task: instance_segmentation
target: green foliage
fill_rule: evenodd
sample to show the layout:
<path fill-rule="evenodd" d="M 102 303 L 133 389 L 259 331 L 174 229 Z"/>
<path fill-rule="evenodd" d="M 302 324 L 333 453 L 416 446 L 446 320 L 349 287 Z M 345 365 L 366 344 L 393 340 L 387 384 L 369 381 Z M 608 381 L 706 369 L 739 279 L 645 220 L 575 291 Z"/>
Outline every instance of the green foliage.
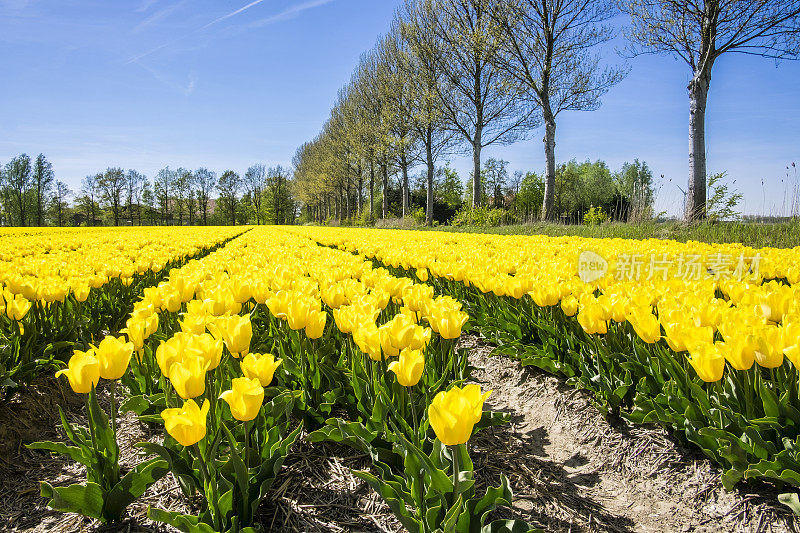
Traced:
<path fill-rule="evenodd" d="M 723 182 L 727 172 L 720 173 L 709 175 L 707 179 L 707 185 L 708 189 L 705 215 L 707 219 L 711 221 L 733 220 L 740 219 L 741 213 L 735 210 L 744 195 L 732 189 L 730 185 Z"/>
<path fill-rule="evenodd" d="M 95 391 L 93 387 L 87 398 L 87 410 L 89 418 L 89 431 L 74 426 L 67 421 L 63 411 L 59 408 L 63 430 L 74 446 L 48 441 L 30 443 L 27 448 L 45 450 L 66 455 L 87 468 L 87 483 L 56 488 L 45 482 L 41 482 L 41 496 L 49 499 L 48 505 L 53 509 L 65 512 L 74 512 L 106 522 L 115 522 L 121 520 L 128 505 L 141 496 L 147 488 L 169 472 L 169 463 L 157 458 L 142 462 L 122 477 L 120 472 L 118 443 L 108 417 L 98 404 Z"/>
<path fill-rule="evenodd" d="M 590 207 L 590 209 L 585 213 L 584 218 L 584 225 L 599 225 L 607 221 L 609 216 L 604 212 L 602 207 Z"/>
<path fill-rule="evenodd" d="M 500 226 L 506 213 L 504 209 L 493 208 L 481 206 L 474 209 L 468 202 L 458 211 L 451 221 L 451 225 L 456 227 L 463 226 L 488 227 Z"/>

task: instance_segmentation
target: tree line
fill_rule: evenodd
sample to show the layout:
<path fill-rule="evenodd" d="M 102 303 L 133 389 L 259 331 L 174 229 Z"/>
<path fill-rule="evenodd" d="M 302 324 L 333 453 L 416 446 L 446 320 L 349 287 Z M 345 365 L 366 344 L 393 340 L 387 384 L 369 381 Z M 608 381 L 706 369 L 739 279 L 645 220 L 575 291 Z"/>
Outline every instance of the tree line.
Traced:
<path fill-rule="evenodd" d="M 262 164 L 253 165 L 241 176 L 232 170 L 227 170 L 218 175 L 205 167 L 195 170 L 162 168 L 152 180 L 136 170 L 110 167 L 103 172 L 88 175 L 82 181 L 78 191 L 72 191 L 65 182 L 56 179 L 52 165 L 42 153 L 33 160 L 25 153 L 0 166 L 0 225 L 15 226 L 182 225 L 294 224 L 297 214 L 297 205 L 290 191 L 291 171 L 281 166 L 267 167 Z"/>
<path fill-rule="evenodd" d="M 628 66 L 605 65 L 599 53 L 616 35 L 612 19 L 626 14 L 629 22 L 622 30 L 627 43 L 624 55 L 668 54 L 685 62 L 690 67 L 689 174 L 684 215 L 688 221 L 706 217 L 708 205 L 704 122 L 712 67 L 722 54 L 740 53 L 779 59 L 796 59 L 800 53 L 800 0 L 405 0 L 386 33 L 361 58 L 349 82 L 339 92 L 328 119 L 317 136 L 299 147 L 293 159 L 295 190 L 305 218 L 317 221 L 385 218 L 411 215 L 414 183 L 410 180 L 414 167 L 424 167 L 425 223 L 432 224 L 437 210 L 435 181 L 440 160 L 450 153 L 471 153 L 473 165 L 466 196 L 474 209 L 500 196 L 484 187 L 482 152 L 485 147 L 514 143 L 543 128 L 545 164 L 541 177 L 543 189 L 537 215 L 547 221 L 570 215 L 563 199 L 573 193 L 562 176 L 570 173 L 556 160 L 557 119 L 563 111 L 590 111 L 599 108 L 602 96 L 627 76 Z M 616 205 L 636 206 L 617 213 L 628 217 L 652 207 L 652 183 L 649 187 L 608 188 L 605 196 L 621 195 Z M 393 182 L 397 183 L 399 198 L 393 207 Z"/>

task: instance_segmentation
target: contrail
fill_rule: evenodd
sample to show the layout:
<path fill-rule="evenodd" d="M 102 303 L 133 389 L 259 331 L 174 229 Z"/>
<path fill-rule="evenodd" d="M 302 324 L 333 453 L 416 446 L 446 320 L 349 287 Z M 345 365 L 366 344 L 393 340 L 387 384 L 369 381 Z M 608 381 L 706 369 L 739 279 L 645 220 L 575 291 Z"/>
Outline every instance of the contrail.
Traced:
<path fill-rule="evenodd" d="M 243 12 L 250 8 L 263 2 L 265 0 L 254 0 L 254 1 L 234 11 L 216 19 L 201 27 L 198 31 L 205 29 L 217 23 L 227 19 Z"/>
<path fill-rule="evenodd" d="M 265 0 L 254 0 L 248 4 L 232 12 L 220 17 L 193 31 L 188 34 L 177 38 L 139 55 L 132 58 L 127 61 L 128 64 L 136 62 L 158 51 L 210 27 L 222 21 L 237 15 L 263 2 Z M 291 7 L 290 9 L 285 11 L 291 11 Z"/>

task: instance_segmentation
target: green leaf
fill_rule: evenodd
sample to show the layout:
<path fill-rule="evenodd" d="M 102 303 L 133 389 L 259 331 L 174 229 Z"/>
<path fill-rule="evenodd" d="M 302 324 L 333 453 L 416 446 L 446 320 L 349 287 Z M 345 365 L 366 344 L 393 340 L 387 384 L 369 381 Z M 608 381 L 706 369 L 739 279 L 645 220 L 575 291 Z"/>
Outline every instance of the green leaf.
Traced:
<path fill-rule="evenodd" d="M 68 456 L 73 460 L 77 462 L 88 466 L 91 462 L 91 460 L 86 454 L 85 450 L 81 447 L 73 446 L 69 446 L 63 443 L 58 443 L 50 441 L 40 441 L 32 443 L 26 445 L 26 448 L 33 449 L 46 450 Z"/>
<path fill-rule="evenodd" d="M 406 508 L 406 501 L 410 500 L 410 494 L 398 492 L 400 488 L 399 483 L 395 483 L 394 487 L 385 481 L 365 471 L 352 471 L 353 475 L 363 480 L 379 494 L 384 500 L 404 527 L 411 533 L 420 533 L 422 530 L 422 523 L 414 517 L 413 513 Z"/>
<path fill-rule="evenodd" d="M 154 458 L 138 465 L 124 476 L 116 486 L 107 494 L 105 503 L 104 514 L 111 519 L 120 519 L 128 505 L 143 495 L 147 488 L 156 482 L 169 472 L 169 462 L 159 458 Z"/>
<path fill-rule="evenodd" d="M 207 524 L 200 522 L 197 516 L 186 515 L 176 512 L 170 512 L 161 510 L 156 508 L 148 507 L 147 515 L 151 520 L 167 524 L 175 528 L 184 533 L 217 533 L 213 527 Z"/>
<path fill-rule="evenodd" d="M 90 481 L 84 485 L 76 484 L 64 487 L 54 487 L 46 482 L 41 482 L 40 487 L 42 497 L 51 499 L 48 505 L 52 509 L 64 512 L 74 512 L 89 517 L 103 520 L 103 512 L 104 494 L 101 486 Z"/>
<path fill-rule="evenodd" d="M 533 528 L 524 521 L 511 519 L 505 520 L 497 520 L 485 526 L 481 529 L 480 533 L 544 533 L 543 530 Z"/>

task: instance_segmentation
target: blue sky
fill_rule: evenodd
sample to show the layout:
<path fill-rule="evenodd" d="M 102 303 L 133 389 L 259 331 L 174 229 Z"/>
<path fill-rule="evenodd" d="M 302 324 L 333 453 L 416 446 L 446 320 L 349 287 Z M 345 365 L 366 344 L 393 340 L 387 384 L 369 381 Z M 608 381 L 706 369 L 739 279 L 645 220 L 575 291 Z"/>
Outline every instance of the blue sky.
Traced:
<path fill-rule="evenodd" d="M 255 162 L 288 165 L 298 145 L 314 136 L 326 119 L 338 89 L 346 83 L 361 54 L 385 31 L 400 0 L 0 0 L 0 68 L 4 75 L 0 88 L 0 165 L 19 153 L 46 153 L 59 177 L 77 190 L 81 177 L 114 166 L 136 168 L 151 177 L 163 166 L 243 171 Z M 742 211 L 752 214 L 779 214 L 789 209 L 796 178 L 790 162 L 800 163 L 800 64 L 749 57 L 732 55 L 720 59 L 714 70 L 707 120 L 709 171 L 727 171 L 733 186 L 745 194 Z M 605 159 L 613 170 L 637 157 L 647 162 L 661 180 L 656 209 L 678 214 L 687 175 L 688 67 L 666 56 L 630 59 L 631 75 L 605 97 L 602 109 L 594 112 L 564 113 L 559 117 L 557 160 Z M 525 140 L 508 147 L 486 147 L 484 156 L 508 159 L 511 170 L 543 170 L 542 130 L 535 130 Z M 470 167 L 468 158 L 453 157 L 453 164 L 465 178 Z"/>

